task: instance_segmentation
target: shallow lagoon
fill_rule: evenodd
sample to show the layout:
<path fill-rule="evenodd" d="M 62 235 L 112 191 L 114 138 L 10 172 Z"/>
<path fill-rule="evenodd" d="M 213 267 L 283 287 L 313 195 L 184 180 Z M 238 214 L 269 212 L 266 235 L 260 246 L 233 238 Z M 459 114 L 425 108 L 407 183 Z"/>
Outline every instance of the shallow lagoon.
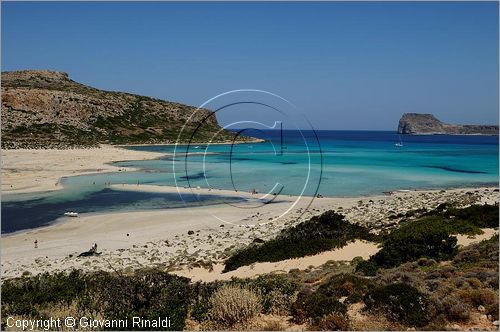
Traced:
<path fill-rule="evenodd" d="M 121 172 L 76 176 L 63 179 L 64 189 L 48 193 L 4 195 L 2 207 L 2 233 L 11 232 L 50 224 L 68 210 L 83 213 L 188 207 L 200 204 L 216 204 L 229 199 L 217 195 L 190 197 L 168 194 L 127 191 L 116 191 L 109 188 L 109 184 L 144 184 L 229 189 L 296 195 L 355 196 L 378 194 L 384 191 L 498 185 L 498 136 L 402 136 L 404 147 L 398 148 L 393 145 L 400 140 L 395 132 L 351 131 L 326 131 L 312 132 L 284 131 L 282 137 L 278 131 L 260 131 L 251 134 L 269 140 L 265 143 L 232 145 L 146 146 L 133 146 L 129 149 L 159 151 L 174 155 L 155 160 L 139 161 L 127 161 L 115 163 L 123 168 Z M 139 168 L 139 171 L 125 171 L 125 167 Z"/>

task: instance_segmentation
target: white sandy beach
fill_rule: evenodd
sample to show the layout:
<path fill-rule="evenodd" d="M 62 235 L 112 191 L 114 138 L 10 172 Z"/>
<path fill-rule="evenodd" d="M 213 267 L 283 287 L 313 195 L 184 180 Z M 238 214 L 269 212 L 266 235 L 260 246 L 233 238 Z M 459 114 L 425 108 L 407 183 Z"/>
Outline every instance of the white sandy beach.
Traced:
<path fill-rule="evenodd" d="M 228 204 L 221 204 L 186 208 L 99 214 L 94 213 L 82 214 L 77 218 L 62 217 L 55 223 L 49 226 L 2 236 L 2 277 L 6 278 L 49 271 L 62 271 L 74 268 L 80 268 L 88 271 L 117 269 L 128 271 L 147 266 L 154 266 L 198 280 L 228 279 L 232 276 L 251 277 L 264 273 L 288 271 L 293 268 L 305 269 L 310 266 L 319 266 L 331 260 L 348 261 L 357 256 L 367 258 L 378 250 L 376 244 L 357 241 L 337 250 L 303 258 L 273 263 L 259 263 L 222 275 L 222 262 L 233 251 L 251 243 L 255 239 L 269 239 L 285 228 L 325 211 L 333 209 L 345 215 L 350 222 L 365 224 L 378 231 L 395 224 L 388 216 L 421 208 L 431 209 L 444 202 L 498 203 L 498 193 L 489 188 L 399 192 L 393 194 L 358 198 L 315 198 L 307 210 L 311 197 L 301 198 L 291 211 L 279 218 L 298 198 L 284 195 L 276 203 L 263 205 L 260 195 L 224 190 L 193 189 L 139 185 L 112 185 L 114 190 L 136 190 L 160 192 L 173 192 L 220 195 L 246 198 L 245 202 L 236 207 Z M 36 151 L 28 150 L 2 151 L 4 165 L 2 193 L 48 190 L 58 188 L 54 184 L 62 176 L 99 171 L 108 172 L 118 169 L 105 163 L 117 160 L 157 158 L 158 154 L 146 152 L 139 152 L 110 147 L 100 149 L 54 151 L 50 150 Z M 485 234 L 473 238 L 459 237 L 459 244 L 467 244 L 490 237 L 496 231 L 487 229 Z M 78 254 L 89 249 L 94 243 L 98 243 L 98 251 L 103 251 L 101 256 L 77 258 Z M 239 208 L 260 205 L 258 209 Z M 38 248 L 34 248 L 34 240 L 38 240 Z"/>
<path fill-rule="evenodd" d="M 61 177 L 101 172 L 111 172 L 118 171 L 119 167 L 109 164 L 116 161 L 153 159 L 163 156 L 161 153 L 138 151 L 105 145 L 99 148 L 85 149 L 69 149 L 65 150 L 49 149 L 28 149 L 2 150 L 2 184 L 1 189 L 3 194 L 12 193 L 23 193 L 56 190 L 61 188 L 59 181 Z M 129 167 L 127 171 L 133 171 Z"/>

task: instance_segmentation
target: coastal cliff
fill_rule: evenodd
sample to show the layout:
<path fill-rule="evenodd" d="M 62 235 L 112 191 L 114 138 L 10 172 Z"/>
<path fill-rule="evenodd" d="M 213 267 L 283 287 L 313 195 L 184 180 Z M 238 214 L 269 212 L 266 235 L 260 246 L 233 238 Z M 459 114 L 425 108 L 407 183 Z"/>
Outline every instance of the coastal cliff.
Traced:
<path fill-rule="evenodd" d="M 499 131 L 498 125 L 460 125 L 448 124 L 440 121 L 433 114 L 409 113 L 404 113 L 399 121 L 398 130 L 398 134 L 438 134 L 461 135 L 498 135 Z"/>
<path fill-rule="evenodd" d="M 1 142 L 2 148 L 59 148 L 95 146 L 101 143 L 114 144 L 136 144 L 175 143 L 181 130 L 186 123 L 180 142 L 188 142 L 193 134 L 192 141 L 199 142 L 210 141 L 215 133 L 219 132 L 214 141 L 231 141 L 233 134 L 221 129 L 213 112 L 203 109 L 196 111 L 195 107 L 148 97 L 126 93 L 105 91 L 81 84 L 70 79 L 67 73 L 53 71 L 25 70 L 26 71 L 3 72 L 1 76 L 2 109 L 1 118 L 2 138 Z M 248 138 L 240 137 L 243 141 Z"/>

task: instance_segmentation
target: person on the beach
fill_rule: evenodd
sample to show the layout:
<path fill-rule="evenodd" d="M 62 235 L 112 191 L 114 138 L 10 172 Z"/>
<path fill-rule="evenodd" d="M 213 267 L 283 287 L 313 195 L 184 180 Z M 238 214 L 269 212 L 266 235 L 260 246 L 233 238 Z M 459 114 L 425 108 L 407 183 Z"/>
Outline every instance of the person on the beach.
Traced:
<path fill-rule="evenodd" d="M 38 242 L 35 238 L 34 244 L 34 248 L 38 248 Z"/>

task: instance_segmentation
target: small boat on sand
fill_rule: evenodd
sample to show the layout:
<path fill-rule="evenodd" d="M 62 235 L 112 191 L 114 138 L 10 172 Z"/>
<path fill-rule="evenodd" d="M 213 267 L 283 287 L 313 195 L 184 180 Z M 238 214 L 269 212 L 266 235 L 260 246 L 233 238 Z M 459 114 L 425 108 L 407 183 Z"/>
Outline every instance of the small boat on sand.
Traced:
<path fill-rule="evenodd" d="M 64 216 L 73 217 L 78 217 L 78 213 L 77 212 L 73 212 L 69 211 L 70 212 L 66 212 L 65 211 Z"/>

